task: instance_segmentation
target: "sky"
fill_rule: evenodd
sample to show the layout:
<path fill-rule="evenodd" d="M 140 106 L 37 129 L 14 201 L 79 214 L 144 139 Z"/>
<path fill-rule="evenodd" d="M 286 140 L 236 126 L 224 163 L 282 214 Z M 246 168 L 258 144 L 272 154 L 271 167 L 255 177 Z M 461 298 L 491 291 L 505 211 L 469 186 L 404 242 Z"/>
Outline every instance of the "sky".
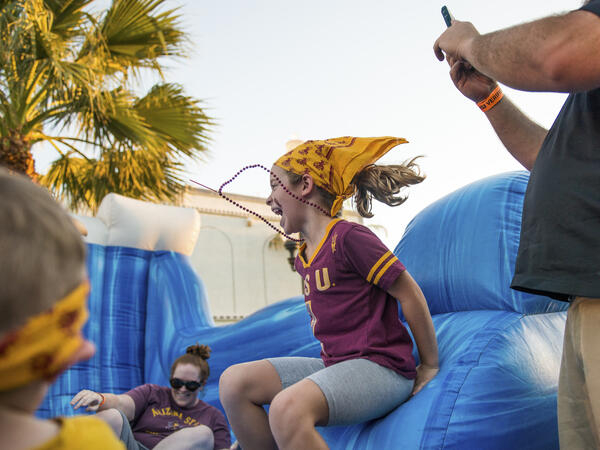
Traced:
<path fill-rule="evenodd" d="M 182 83 L 187 94 L 198 99 L 217 123 L 211 134 L 212 140 L 204 160 L 186 167 L 189 177 L 215 189 L 245 165 L 259 163 L 268 166 L 285 151 L 285 143 L 291 139 L 323 139 L 342 136 L 399 136 L 410 141 L 390 151 L 379 163 L 397 163 L 421 154 L 420 167 L 427 177 L 422 184 L 409 188 L 407 202 L 395 208 L 380 204 L 374 206 L 375 217 L 368 221 L 385 243 L 393 249 L 411 218 L 427 205 L 466 184 L 493 174 L 523 169 L 506 151 L 479 109 L 455 89 L 449 77 L 447 63 L 436 60 L 432 49 L 434 41 L 446 28 L 439 10 L 443 3 L 428 1 L 366 0 L 166 0 L 166 6 L 179 6 L 183 25 L 190 37 L 190 58 L 170 63 L 166 73 L 167 81 Z M 548 0 L 541 2 L 506 0 L 501 2 L 449 0 L 445 3 L 455 18 L 470 21 L 483 33 L 578 8 L 582 0 Z M 551 125 L 565 98 L 564 94 L 526 93 L 504 88 L 504 92 L 529 116 L 545 127 Z M 256 168 L 245 173 L 228 186 L 227 192 L 266 197 L 269 193 L 268 174 Z"/>

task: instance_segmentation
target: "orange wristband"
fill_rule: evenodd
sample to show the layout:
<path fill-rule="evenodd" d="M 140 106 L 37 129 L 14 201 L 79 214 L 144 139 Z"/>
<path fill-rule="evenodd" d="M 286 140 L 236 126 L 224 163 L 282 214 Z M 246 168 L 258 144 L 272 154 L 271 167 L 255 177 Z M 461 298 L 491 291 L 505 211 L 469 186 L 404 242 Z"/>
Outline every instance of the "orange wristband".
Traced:
<path fill-rule="evenodd" d="M 488 111 L 492 108 L 502 99 L 504 95 L 498 84 L 495 89 L 491 92 L 487 98 L 477 103 L 478 107 L 484 112 Z"/>
<path fill-rule="evenodd" d="M 100 408 L 105 402 L 105 397 L 102 393 L 98 393 L 98 396 L 99 394 L 102 398 L 102 401 L 99 403 L 98 408 Z"/>

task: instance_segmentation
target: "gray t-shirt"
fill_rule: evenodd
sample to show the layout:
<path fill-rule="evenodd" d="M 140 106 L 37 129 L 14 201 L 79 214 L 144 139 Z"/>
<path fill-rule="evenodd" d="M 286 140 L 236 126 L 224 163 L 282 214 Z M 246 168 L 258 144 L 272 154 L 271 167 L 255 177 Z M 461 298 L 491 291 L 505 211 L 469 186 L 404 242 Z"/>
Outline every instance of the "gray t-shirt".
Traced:
<path fill-rule="evenodd" d="M 586 92 L 572 93 L 568 98 L 543 143 L 532 171 L 524 201 L 520 243 L 514 276 L 511 287 L 515 289 L 549 296 L 561 300 L 567 300 L 570 295 L 600 298 L 600 87 Z M 600 16 L 600 0 L 592 0 L 582 8 Z"/>

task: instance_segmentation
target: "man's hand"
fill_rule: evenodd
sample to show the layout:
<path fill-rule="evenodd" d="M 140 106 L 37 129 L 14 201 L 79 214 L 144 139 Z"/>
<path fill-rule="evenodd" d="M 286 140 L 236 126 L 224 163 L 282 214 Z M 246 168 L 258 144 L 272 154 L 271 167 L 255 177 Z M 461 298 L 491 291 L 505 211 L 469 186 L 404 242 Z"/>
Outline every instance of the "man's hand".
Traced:
<path fill-rule="evenodd" d="M 446 59 L 450 67 L 450 76 L 454 84 L 463 95 L 477 103 L 487 98 L 496 85 L 496 81 L 488 77 L 477 70 L 471 65 L 467 51 L 468 46 L 471 41 L 480 34 L 470 22 L 461 22 L 453 19 L 452 24 L 436 41 L 434 45 L 434 51 L 437 57 L 441 61 Z"/>
<path fill-rule="evenodd" d="M 436 376 L 439 371 L 439 367 L 435 366 L 430 366 L 426 364 L 421 364 L 416 368 L 417 374 L 411 395 L 415 395 L 430 381 Z"/>
<path fill-rule="evenodd" d="M 447 56 L 447 61 L 450 66 L 450 76 L 457 89 L 466 97 L 477 103 L 486 99 L 496 86 L 497 84 L 494 80 L 479 72 L 475 69 L 466 61 L 457 60 L 451 56 Z"/>
<path fill-rule="evenodd" d="M 468 48 L 471 41 L 480 35 L 476 28 L 469 22 L 463 22 L 453 19 L 452 24 L 445 32 L 440 35 L 434 44 L 434 52 L 439 61 L 443 61 L 445 56 L 450 56 L 456 60 L 463 60 L 468 61 Z"/>

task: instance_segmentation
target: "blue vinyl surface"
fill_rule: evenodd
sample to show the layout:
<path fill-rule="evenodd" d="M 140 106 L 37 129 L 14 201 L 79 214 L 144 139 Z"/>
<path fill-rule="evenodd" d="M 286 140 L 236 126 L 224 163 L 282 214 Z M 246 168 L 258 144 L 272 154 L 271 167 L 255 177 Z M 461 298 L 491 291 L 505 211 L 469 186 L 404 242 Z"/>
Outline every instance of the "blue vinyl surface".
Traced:
<path fill-rule="evenodd" d="M 509 289 L 518 244 L 522 201 L 527 181 L 526 172 L 514 172 L 488 178 L 472 184 L 432 204 L 413 219 L 394 252 L 421 286 L 430 306 L 439 343 L 441 368 L 439 374 L 422 392 L 381 419 L 353 426 L 318 429 L 333 449 L 507 449 L 557 449 L 556 392 L 567 304 Z M 51 389 L 37 415 L 44 417 L 74 414 L 68 403 L 72 396 L 82 388 L 119 393 L 146 382 L 166 385 L 171 362 L 195 341 L 211 346 L 213 352 L 209 361 L 211 372 L 204 400 L 220 408 L 217 391 L 219 375 L 231 364 L 273 356 L 294 355 L 319 357 L 319 344 L 312 335 L 302 297 L 285 300 L 265 308 L 233 325 L 214 327 L 202 282 L 197 278 L 185 256 L 172 252 L 152 252 L 129 248 L 89 245 L 88 266 L 91 280 L 90 319 L 83 332 L 99 347 L 95 357 L 68 370 Z"/>

